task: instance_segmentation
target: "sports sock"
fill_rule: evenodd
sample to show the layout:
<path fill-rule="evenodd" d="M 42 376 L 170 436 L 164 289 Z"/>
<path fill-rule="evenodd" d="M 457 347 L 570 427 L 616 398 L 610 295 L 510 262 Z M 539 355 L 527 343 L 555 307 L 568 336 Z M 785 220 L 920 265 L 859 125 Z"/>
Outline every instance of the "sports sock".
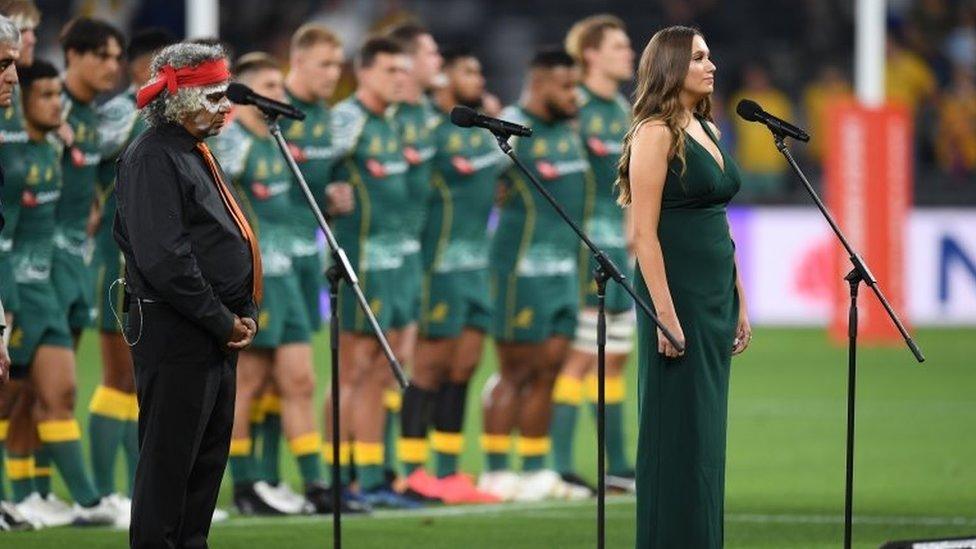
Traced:
<path fill-rule="evenodd" d="M 435 453 L 436 474 L 439 479 L 457 473 L 460 455 L 463 449 L 464 437 L 462 433 L 468 386 L 467 382 L 458 383 L 452 382 L 447 382 L 442 384 L 437 396 L 434 412 L 434 431 L 431 437 L 431 443 Z"/>
<path fill-rule="evenodd" d="M 81 435 L 79 424 L 75 419 L 42 421 L 38 425 L 38 432 L 40 440 L 46 447 L 52 461 L 58 469 L 73 499 L 84 507 L 89 507 L 97 503 L 100 499 L 84 467 L 84 462 L 80 439 Z"/>
<path fill-rule="evenodd" d="M 400 419 L 402 404 L 402 396 L 400 391 L 389 389 L 384 392 L 384 405 L 386 409 L 386 415 L 384 427 L 384 443 L 383 466 L 386 471 L 391 471 L 396 473 L 398 468 L 397 448 L 398 426 Z"/>
<path fill-rule="evenodd" d="M 518 453 L 522 460 L 522 472 L 532 472 L 544 469 L 545 465 L 545 458 L 550 450 L 550 441 L 549 437 L 535 437 L 519 436 L 517 448 Z"/>
<path fill-rule="evenodd" d="M 273 485 L 277 485 L 280 481 L 280 452 L 282 436 L 281 409 L 280 397 L 274 394 L 266 394 L 261 400 L 264 417 L 259 429 L 261 435 L 260 462 L 260 478 Z"/>
<path fill-rule="evenodd" d="M 423 389 L 411 384 L 404 390 L 400 422 L 400 435 L 398 451 L 406 474 L 410 474 L 415 470 L 424 466 L 428 458 L 428 447 L 427 438 L 431 409 L 434 404 L 435 392 Z"/>
<path fill-rule="evenodd" d="M 235 486 L 244 485 L 252 483 L 256 480 L 256 475 L 253 451 L 253 442 L 251 438 L 231 439 L 229 454 L 229 466 L 233 483 Z"/>
<path fill-rule="evenodd" d="M 351 471 L 350 467 L 351 459 L 351 445 L 347 442 L 342 442 L 339 446 L 339 457 L 340 473 L 339 486 L 346 486 L 350 483 L 351 477 Z M 336 486 L 335 480 L 332 476 L 333 454 L 333 444 L 330 442 L 323 442 L 322 449 L 323 460 L 326 464 L 327 477 L 331 486 Z"/>
<path fill-rule="evenodd" d="M 322 447 L 321 435 L 316 432 L 312 432 L 294 438 L 289 441 L 289 446 L 292 454 L 295 456 L 303 482 L 307 485 L 314 482 L 320 482 L 322 479 L 321 451 Z"/>
<path fill-rule="evenodd" d="M 34 452 L 34 459 L 33 476 L 34 490 L 40 495 L 45 498 L 51 493 L 51 480 L 52 472 L 50 455 L 48 450 L 44 445 Z"/>
<path fill-rule="evenodd" d="M 356 441 L 353 444 L 353 454 L 356 464 L 359 484 L 362 491 L 369 491 L 381 487 L 385 480 L 383 461 L 384 450 L 382 442 L 373 443 Z"/>
<path fill-rule="evenodd" d="M 22 455 L 11 452 L 5 458 L 5 468 L 7 476 L 10 482 L 13 502 L 18 503 L 22 501 L 35 491 L 33 483 L 33 476 L 34 460 L 32 456 L 28 455 Z"/>
<path fill-rule="evenodd" d="M 550 427 L 550 432 L 552 439 L 552 448 L 553 468 L 560 473 L 568 473 L 574 471 L 573 458 L 574 438 L 576 427 L 579 406 L 583 397 L 583 382 L 573 377 L 561 375 L 556 380 L 553 391 L 553 409 Z"/>
<path fill-rule="evenodd" d="M 511 469 L 510 464 L 511 436 L 507 434 L 483 434 L 481 438 L 481 445 L 486 457 L 486 470 L 490 472 L 507 470 Z"/>
<path fill-rule="evenodd" d="M 99 496 L 103 497 L 115 492 L 115 467 L 117 454 L 124 438 L 125 424 L 130 414 L 130 401 L 126 393 L 100 384 L 95 390 L 89 405 L 90 413 L 88 427 L 89 445 L 94 483 Z"/>
<path fill-rule="evenodd" d="M 607 460 L 607 472 L 611 474 L 624 473 L 632 470 L 626 455 L 623 421 L 623 403 L 625 395 L 625 383 L 622 376 L 606 377 L 605 388 L 605 428 Z M 587 399 L 592 403 L 593 415 L 597 418 L 598 382 L 596 376 L 589 376 L 586 380 Z"/>

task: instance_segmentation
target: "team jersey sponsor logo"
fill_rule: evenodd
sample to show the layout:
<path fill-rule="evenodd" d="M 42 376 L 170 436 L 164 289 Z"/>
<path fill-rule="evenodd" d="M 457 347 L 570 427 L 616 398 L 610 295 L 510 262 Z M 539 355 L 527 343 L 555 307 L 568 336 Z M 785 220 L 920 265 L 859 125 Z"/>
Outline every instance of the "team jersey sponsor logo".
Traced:
<path fill-rule="evenodd" d="M 267 184 L 255 181 L 251 185 L 252 194 L 259 200 L 264 201 L 284 193 L 288 191 L 290 187 L 290 183 L 285 181 L 271 183 Z"/>
<path fill-rule="evenodd" d="M 57 201 L 60 197 L 60 191 L 58 190 L 39 192 L 41 193 L 35 193 L 29 190 L 24 190 L 22 194 L 21 201 L 22 206 L 26 208 L 33 208 L 53 202 Z"/>
<path fill-rule="evenodd" d="M 288 147 L 292 155 L 297 163 L 303 163 L 312 160 L 325 160 L 330 159 L 336 156 L 337 152 L 335 148 L 327 146 L 323 147 L 319 146 L 311 146 L 302 147 L 293 143 L 288 143 Z"/>
<path fill-rule="evenodd" d="M 419 151 L 415 147 L 411 146 L 405 146 L 403 150 L 403 155 L 407 162 L 411 165 L 419 165 L 422 161 Z"/>
<path fill-rule="evenodd" d="M 451 164 L 459 174 L 466 175 L 470 175 L 476 171 L 472 162 L 462 156 L 454 156 L 451 160 Z"/>
<path fill-rule="evenodd" d="M 397 161 L 385 162 L 385 163 L 373 158 L 369 158 L 365 163 L 365 167 L 372 177 L 377 178 L 384 178 L 393 175 L 405 174 L 408 169 L 408 165 L 405 161 L 395 162 Z"/>
<path fill-rule="evenodd" d="M 78 168 L 94 166 L 100 162 L 102 156 L 98 153 L 86 153 L 77 147 L 71 147 L 70 152 L 71 162 L 74 167 Z"/>
<path fill-rule="evenodd" d="M 554 180 L 560 177 L 575 173 L 585 172 L 589 167 L 587 161 L 583 160 L 560 161 L 552 162 L 544 160 L 538 160 L 536 163 L 536 169 L 543 180 Z"/>
<path fill-rule="evenodd" d="M 16 131 L 0 130 L 0 143 L 26 143 L 28 140 L 28 136 L 26 130 Z"/>
<path fill-rule="evenodd" d="M 622 151 L 622 143 L 613 141 L 605 141 L 595 136 L 592 136 L 587 139 L 587 146 L 594 155 L 598 157 L 603 157 L 612 154 L 620 154 Z"/>
<path fill-rule="evenodd" d="M 288 147 L 291 154 L 297 163 L 305 163 L 308 159 L 303 149 L 293 143 L 288 143 Z"/>

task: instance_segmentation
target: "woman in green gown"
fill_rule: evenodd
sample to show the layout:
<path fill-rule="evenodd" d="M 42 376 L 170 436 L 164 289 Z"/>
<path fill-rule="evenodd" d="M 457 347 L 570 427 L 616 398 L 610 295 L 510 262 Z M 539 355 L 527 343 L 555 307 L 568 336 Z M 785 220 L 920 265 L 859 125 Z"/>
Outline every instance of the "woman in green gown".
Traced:
<path fill-rule="evenodd" d="M 638 261 L 637 292 L 652 303 L 660 320 L 686 348 L 681 353 L 665 339 L 645 314 L 638 315 L 638 358 L 639 430 L 637 464 L 637 548 L 691 549 L 722 547 L 728 387 L 731 357 L 746 349 L 752 336 L 734 257 L 734 246 L 730 234 L 725 206 L 740 188 L 738 169 L 718 145 L 718 132 L 710 118 L 715 69 L 705 41 L 696 29 L 674 26 L 657 32 L 644 50 L 639 66 L 633 123 L 627 137 L 620 165 L 620 203 L 630 206 L 635 249 Z"/>

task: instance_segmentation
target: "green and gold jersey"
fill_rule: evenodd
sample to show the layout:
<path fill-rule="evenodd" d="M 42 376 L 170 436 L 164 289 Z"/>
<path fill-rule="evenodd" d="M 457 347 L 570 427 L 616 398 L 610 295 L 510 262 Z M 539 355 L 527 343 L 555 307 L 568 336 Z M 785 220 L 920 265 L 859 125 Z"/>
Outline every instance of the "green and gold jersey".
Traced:
<path fill-rule="evenodd" d="M 12 94 L 11 105 L 0 112 L 0 165 L 7 169 L 15 160 L 23 155 L 23 148 L 28 141 L 28 137 L 25 129 L 19 87 L 15 87 Z M 10 254 L 11 241 L 0 238 L 0 298 L 7 307 L 8 312 L 12 312 L 17 307 L 18 303 Z M 15 223 L 18 209 L 14 203 L 20 199 L 19 195 L 8 197 L 6 191 L 0 199 L 0 207 L 4 207 L 4 214 L 8 225 Z M 4 191 L 4 186 L 0 184 L 0 191 Z M 5 187 L 11 186 L 8 181 Z"/>
<path fill-rule="evenodd" d="M 218 136 L 212 137 L 208 141 L 225 174 L 230 178 L 242 203 L 242 207 L 259 241 L 264 276 L 282 276 L 291 272 L 292 243 L 293 239 L 291 218 L 294 213 L 291 191 L 295 183 L 274 140 L 270 135 L 262 136 L 255 134 L 238 121 L 233 121 Z"/>
<path fill-rule="evenodd" d="M 19 87 L 15 87 L 12 94 L 11 105 L 0 112 L 0 157 L 5 158 L 9 158 L 12 153 L 17 148 L 9 146 L 11 145 L 27 143 L 28 137 L 25 128 Z"/>
<path fill-rule="evenodd" d="M 56 207 L 61 196 L 62 184 L 60 157 L 61 149 L 52 141 L 44 140 L 39 142 L 29 141 L 19 147 L 19 154 L 4 166 L 5 176 L 4 199 L 7 222 L 0 236 L 0 248 L 11 264 L 14 278 L 18 284 L 45 282 L 49 280 L 53 255 L 53 245 L 56 221 Z"/>
<path fill-rule="evenodd" d="M 435 153 L 431 163 L 432 167 L 431 179 L 433 190 L 428 202 L 428 211 L 422 241 L 422 247 L 425 270 L 440 273 L 469 271 L 487 268 L 489 252 L 488 221 L 494 202 L 497 183 L 500 173 L 510 162 L 498 147 L 490 133 L 479 128 L 463 128 L 450 124 L 449 114 L 437 111 L 433 135 Z"/>
<path fill-rule="evenodd" d="M 618 94 L 609 99 L 597 95 L 583 85 L 579 89 L 581 104 L 579 115 L 579 132 L 586 149 L 595 180 L 594 209 L 587 226 L 587 234 L 599 247 L 624 248 L 626 244 L 623 227 L 623 210 L 616 202 L 615 182 L 617 175 L 617 164 L 621 154 L 623 139 L 629 127 L 630 107 L 622 95 Z"/>
<path fill-rule="evenodd" d="M 408 196 L 408 200 L 402 205 L 404 221 L 404 233 L 403 250 L 404 255 L 418 252 L 420 247 L 420 236 L 423 230 L 427 208 L 427 200 L 432 191 L 431 180 L 432 165 L 431 161 L 435 153 L 434 128 L 438 122 L 438 115 L 427 96 L 423 96 L 418 104 L 405 103 L 397 104 L 395 118 L 401 133 L 403 145 L 403 158 L 407 161 L 409 168 L 406 176 Z"/>
<path fill-rule="evenodd" d="M 55 239 L 55 246 L 60 250 L 73 255 L 83 256 L 88 249 L 86 231 L 88 218 L 93 202 L 96 197 L 96 184 L 101 156 L 98 127 L 99 123 L 98 113 L 93 103 L 82 103 L 65 91 L 62 95 L 64 115 L 74 134 L 72 145 L 64 149 L 62 161 L 62 172 L 63 178 L 62 199 L 58 202 L 57 213 L 58 224 Z"/>
<path fill-rule="evenodd" d="M 337 160 L 337 150 L 332 144 L 329 128 L 331 116 L 331 111 L 324 101 L 309 103 L 288 94 L 288 101 L 306 114 L 305 120 L 299 121 L 284 118 L 280 122 L 283 135 L 320 209 L 326 212 L 325 188 L 330 183 L 332 171 Z M 317 252 L 315 236 L 318 225 L 300 186 L 295 183 L 291 192 L 294 211 L 291 218 L 295 241 L 293 251 L 295 255 L 311 255 Z"/>
<path fill-rule="evenodd" d="M 334 218 L 336 235 L 356 270 L 364 271 L 379 271 L 399 268 L 403 264 L 402 245 L 404 226 L 404 209 L 408 202 L 407 179 L 408 165 L 403 156 L 400 132 L 389 109 L 383 114 L 376 114 L 365 108 L 357 98 L 353 97 L 338 104 L 332 111 L 332 141 L 340 156 L 332 177 L 333 181 L 348 181 L 354 189 L 356 205 L 352 213 Z"/>
<path fill-rule="evenodd" d="M 101 158 L 98 168 L 98 185 L 101 208 L 101 221 L 99 231 L 100 239 L 110 238 L 116 209 L 116 200 L 114 192 L 115 166 L 117 158 L 131 141 L 149 127 L 136 105 L 135 89 L 131 88 L 101 105 L 97 110 L 100 153 Z"/>
<path fill-rule="evenodd" d="M 492 266 L 500 271 L 511 272 L 521 277 L 573 275 L 577 272 L 580 242 L 576 235 L 514 165 L 504 172 L 503 179 L 507 186 L 506 201 L 501 205 L 499 224 L 491 248 Z M 592 207 L 592 175 L 584 148 L 571 121 L 547 122 L 529 113 L 521 106 L 507 107 L 500 117 L 533 128 L 532 138 L 512 138 L 512 147 L 521 160 L 553 195 L 558 202 L 577 223 L 583 223 Z"/>

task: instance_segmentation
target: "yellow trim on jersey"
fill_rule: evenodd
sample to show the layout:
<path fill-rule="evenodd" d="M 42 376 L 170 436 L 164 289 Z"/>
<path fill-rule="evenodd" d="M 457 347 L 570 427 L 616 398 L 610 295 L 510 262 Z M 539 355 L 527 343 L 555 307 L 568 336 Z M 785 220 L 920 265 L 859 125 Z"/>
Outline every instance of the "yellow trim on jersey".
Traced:
<path fill-rule="evenodd" d="M 453 198 L 451 190 L 442 174 L 436 170 L 433 175 L 432 181 L 434 188 L 440 192 L 444 205 L 441 229 L 437 245 L 434 252 L 434 257 L 432 265 L 432 270 L 436 268 L 440 261 L 450 239 L 450 231 L 453 220 Z"/>
<path fill-rule="evenodd" d="M 66 420 L 44 421 L 39 423 L 37 427 L 40 440 L 45 443 L 51 443 L 66 442 L 80 440 L 81 436 L 80 426 L 75 419 Z"/>
<path fill-rule="evenodd" d="M 259 424 L 263 422 L 266 416 L 265 411 L 263 407 L 263 402 L 259 399 L 255 399 L 257 400 L 252 401 L 249 412 L 249 419 L 250 423 Z"/>
<path fill-rule="evenodd" d="M 367 272 L 363 268 L 363 263 L 367 255 L 367 243 L 371 220 L 371 205 L 364 181 L 352 157 L 345 160 L 349 174 L 349 182 L 357 193 L 357 205 L 361 207 L 360 216 L 360 230 L 358 241 L 359 260 L 356 269 L 361 289 L 365 292 L 367 291 Z M 365 322 L 365 316 L 361 307 L 356 307 L 354 326 L 356 330 L 361 330 Z"/>
<path fill-rule="evenodd" d="M 511 176 L 513 187 L 522 197 L 526 213 L 522 237 L 509 278 L 506 307 L 505 330 L 506 337 L 514 339 L 514 331 L 515 285 L 520 261 L 530 246 L 533 239 L 536 219 L 536 210 L 534 199 L 525 182 L 518 174 L 512 173 Z"/>
<path fill-rule="evenodd" d="M 7 435 L 9 428 L 9 420 L 0 420 L 0 442 L 5 441 L 7 437 Z"/>
<path fill-rule="evenodd" d="M 35 461 L 35 466 L 33 471 L 33 475 L 35 478 L 40 477 L 50 477 L 52 474 L 52 469 L 50 466 L 46 467 L 37 467 Z"/>

